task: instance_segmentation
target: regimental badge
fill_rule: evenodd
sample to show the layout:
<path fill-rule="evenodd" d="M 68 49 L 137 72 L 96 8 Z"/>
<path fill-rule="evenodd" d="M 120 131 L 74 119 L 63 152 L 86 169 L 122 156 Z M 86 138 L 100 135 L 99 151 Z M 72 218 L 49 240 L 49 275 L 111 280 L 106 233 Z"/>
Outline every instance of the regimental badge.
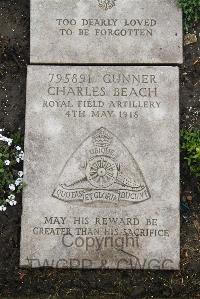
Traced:
<path fill-rule="evenodd" d="M 103 205 L 107 205 L 132 204 L 142 202 L 151 198 L 150 193 L 142 173 L 137 163 L 132 155 L 121 141 L 113 134 L 105 128 L 101 127 L 91 134 L 70 157 L 64 166 L 54 190 L 52 196 L 60 200 L 71 203 L 78 203 L 82 205 L 92 205 L 97 202 Z"/>
<path fill-rule="evenodd" d="M 116 3 L 115 5 L 116 0 L 98 0 L 99 7 L 103 9 L 103 10 L 107 10 L 112 8 L 112 7 L 116 5 Z"/>

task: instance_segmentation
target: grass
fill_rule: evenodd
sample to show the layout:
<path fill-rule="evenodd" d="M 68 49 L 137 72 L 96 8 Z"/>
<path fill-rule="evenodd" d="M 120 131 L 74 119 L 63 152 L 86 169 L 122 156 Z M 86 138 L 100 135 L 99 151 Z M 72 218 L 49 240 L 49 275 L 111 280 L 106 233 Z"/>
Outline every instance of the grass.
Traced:
<path fill-rule="evenodd" d="M 200 21 L 200 0 L 178 0 L 179 3 L 183 10 L 184 24 L 185 29 L 188 30 L 191 26 L 199 21 Z"/>
<path fill-rule="evenodd" d="M 186 161 L 190 171 L 191 175 L 197 178 L 198 184 L 199 189 L 200 187 L 200 130 L 196 129 L 192 129 L 194 130 L 185 130 L 181 131 L 181 152 L 182 150 L 184 156 L 184 160 Z"/>

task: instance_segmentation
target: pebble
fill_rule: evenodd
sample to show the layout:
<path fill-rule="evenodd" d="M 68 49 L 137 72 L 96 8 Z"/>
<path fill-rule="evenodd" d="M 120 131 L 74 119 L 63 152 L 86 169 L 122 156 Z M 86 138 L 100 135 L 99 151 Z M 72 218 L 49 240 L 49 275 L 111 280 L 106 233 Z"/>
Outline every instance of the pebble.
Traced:
<path fill-rule="evenodd" d="M 184 45 L 189 45 L 197 42 L 197 36 L 195 34 L 191 34 L 189 33 L 185 35 L 184 40 Z"/>

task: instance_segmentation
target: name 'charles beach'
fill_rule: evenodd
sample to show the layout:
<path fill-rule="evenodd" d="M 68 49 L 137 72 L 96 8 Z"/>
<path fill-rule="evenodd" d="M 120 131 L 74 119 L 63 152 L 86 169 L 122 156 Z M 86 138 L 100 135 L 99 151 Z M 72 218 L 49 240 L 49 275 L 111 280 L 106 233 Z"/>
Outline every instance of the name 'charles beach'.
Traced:
<path fill-rule="evenodd" d="M 53 85 L 48 86 L 48 95 L 53 96 L 60 96 L 58 95 L 67 96 L 92 97 L 103 97 L 109 94 L 111 90 L 114 97 L 128 97 L 132 96 L 137 97 L 149 97 L 149 98 L 158 96 L 158 86 L 156 77 L 152 74 L 144 74 L 140 75 L 136 74 L 112 73 L 105 73 L 102 78 L 99 78 L 99 83 L 102 79 L 102 86 L 97 86 L 95 85 L 91 86 L 91 83 L 95 84 L 97 82 L 93 82 L 93 78 L 90 79 L 90 85 L 84 86 L 73 86 L 67 82 L 63 81 Z M 114 88 L 109 88 L 109 90 L 105 87 L 112 84 Z M 113 85 L 118 84 L 117 88 Z M 63 83 L 62 87 L 60 83 Z"/>

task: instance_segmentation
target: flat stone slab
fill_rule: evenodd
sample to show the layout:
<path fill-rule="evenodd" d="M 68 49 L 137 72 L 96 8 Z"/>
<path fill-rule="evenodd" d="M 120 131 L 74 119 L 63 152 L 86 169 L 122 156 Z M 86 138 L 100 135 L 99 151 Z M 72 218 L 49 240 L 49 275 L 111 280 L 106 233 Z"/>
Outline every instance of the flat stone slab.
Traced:
<path fill-rule="evenodd" d="M 27 186 L 24 188 L 21 245 L 21 266 L 40 267 L 46 266 L 74 268 L 179 269 L 179 72 L 177 67 L 101 66 L 28 66 L 24 175 Z"/>
<path fill-rule="evenodd" d="M 57 1 L 53 0 L 31 0 L 31 54 L 30 58 L 32 63 L 90 63 L 113 64 L 126 63 L 149 64 L 181 64 L 183 59 L 182 48 L 182 11 L 177 5 L 177 0 L 106 0 L 61 0 Z"/>

